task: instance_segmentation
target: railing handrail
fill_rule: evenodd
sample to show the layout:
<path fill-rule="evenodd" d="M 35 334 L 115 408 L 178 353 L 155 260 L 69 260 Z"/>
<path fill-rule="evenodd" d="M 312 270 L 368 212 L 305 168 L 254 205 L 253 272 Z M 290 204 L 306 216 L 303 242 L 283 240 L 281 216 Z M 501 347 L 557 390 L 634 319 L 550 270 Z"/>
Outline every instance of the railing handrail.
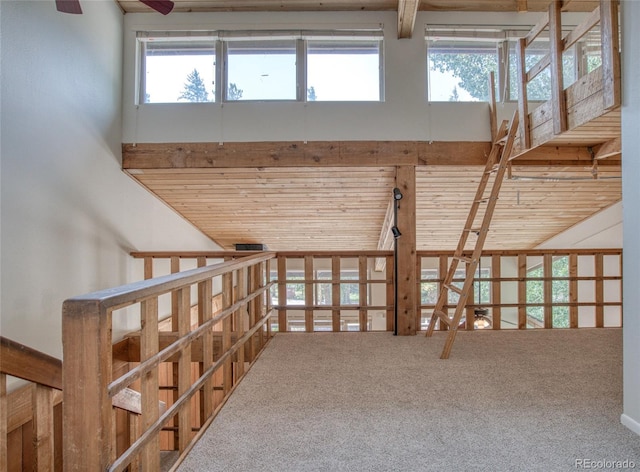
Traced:
<path fill-rule="evenodd" d="M 221 263 L 157 277 L 127 284 L 116 287 L 92 292 L 65 300 L 64 305 L 97 303 L 99 310 L 113 310 L 186 287 L 216 276 L 222 275 L 232 270 L 238 270 L 273 258 L 275 253 L 271 252 L 264 252 L 241 259 L 228 261 Z"/>
<path fill-rule="evenodd" d="M 0 372 L 24 380 L 59 390 L 62 390 L 62 361 L 59 359 L 44 353 L 7 338 L 0 336 Z"/>
<path fill-rule="evenodd" d="M 152 470 L 159 468 L 160 450 L 160 432 L 169 417 L 177 423 L 174 445 L 181 454 L 191 447 L 193 427 L 189 399 L 200 391 L 200 421 L 212 420 L 214 400 L 213 374 L 222 368 L 224 378 L 222 388 L 226 396 L 245 373 L 245 361 L 252 363 L 270 335 L 269 319 L 273 311 L 267 294 L 273 283 L 265 271 L 276 254 L 272 252 L 261 252 L 251 255 L 243 253 L 231 261 L 226 253 L 223 262 L 207 265 L 204 257 L 198 256 L 198 268 L 147 279 L 113 288 L 90 293 L 65 300 L 63 304 L 62 335 L 65 362 L 64 401 L 69 407 L 62 412 L 69 433 L 65 434 L 63 446 L 66 470 L 99 469 L 121 471 L 134 462 Z M 111 361 L 112 312 L 116 309 L 138 305 L 141 341 L 140 350 L 141 362 L 126 373 L 115 373 Z M 114 450 L 116 417 L 111 413 L 112 400 L 138 380 L 141 398 L 139 428 L 130 438 L 133 443 L 123 452 Z M 158 405 L 160 364 L 175 354 L 179 357 L 173 362 L 178 384 L 172 405 L 163 411 Z M 160 351 L 158 322 L 159 312 L 159 298 L 171 293 L 174 329 L 180 337 Z M 192 345 L 202 337 L 201 369 L 197 381 L 192 380 Z M 212 309 L 212 285 L 217 276 L 222 278 L 223 306 L 214 313 Z M 212 336 L 216 325 L 221 326 L 223 355 L 214 362 Z M 198 327 L 191 324 L 191 292 L 197 288 Z M 231 345 L 232 326 L 242 336 Z M 248 342 L 250 355 L 245 360 L 245 346 Z M 147 270 L 145 258 L 145 276 L 152 276 Z M 79 449 L 84 451 L 83 455 L 76 454 Z"/>

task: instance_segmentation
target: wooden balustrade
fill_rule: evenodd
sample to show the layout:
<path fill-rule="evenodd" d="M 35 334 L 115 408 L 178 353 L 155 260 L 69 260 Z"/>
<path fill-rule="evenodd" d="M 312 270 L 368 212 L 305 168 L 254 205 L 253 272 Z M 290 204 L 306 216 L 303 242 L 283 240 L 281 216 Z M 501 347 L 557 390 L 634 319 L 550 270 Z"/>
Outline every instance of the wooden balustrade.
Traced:
<path fill-rule="evenodd" d="M 476 295 L 469 297 L 466 319 L 475 319 L 474 309 L 481 307 L 487 309 L 491 329 L 525 329 L 535 327 L 558 328 L 621 326 L 621 250 L 607 250 L 562 250 L 484 251 L 481 265 L 491 276 L 483 275 L 480 281 L 490 299 L 477 304 Z M 387 251 L 339 251 L 335 252 L 277 252 L 277 263 L 272 268 L 271 279 L 278 282 L 270 294 L 279 316 L 271 321 L 271 329 L 279 331 L 393 331 L 393 254 Z M 452 253 L 435 251 L 418 251 L 416 274 L 417 286 L 416 325 L 425 330 L 434 305 Z M 134 257 L 158 259 L 176 257 L 183 259 L 200 257 L 223 258 L 226 253 L 135 253 Z M 553 271 L 553 264 L 564 257 L 565 276 Z M 375 271 L 375 262 L 385 257 L 387 262 L 384 273 Z M 465 324 L 465 329 L 478 329 L 474 323 Z M 463 274 L 455 282 L 464 283 Z M 562 298 L 555 293 L 562 287 Z M 237 257 L 237 253 L 230 253 L 226 257 Z M 456 305 L 452 302 L 445 310 Z"/>
<path fill-rule="evenodd" d="M 571 31 L 563 36 L 561 15 L 562 2 L 556 0 L 550 3 L 549 10 L 525 37 L 519 39 L 516 46 L 517 86 L 518 90 L 519 130 L 519 153 L 541 144 L 600 115 L 621 105 L 621 95 L 618 17 L 618 0 L 601 0 L 600 5 L 577 26 Z M 601 55 L 602 65 L 587 75 L 594 76 L 565 90 L 563 55 L 591 30 L 600 23 Z M 529 111 L 529 100 L 527 87 L 540 73 L 549 68 L 551 87 L 551 99 L 532 114 Z M 549 51 L 533 66 L 527 68 L 526 59 L 527 49 L 545 30 L 548 34 Z M 602 94 L 597 104 L 593 101 L 581 103 L 583 99 L 591 98 L 597 93 Z"/>
<path fill-rule="evenodd" d="M 160 470 L 161 431 L 171 431 L 172 446 L 180 456 L 186 454 L 254 360 L 270 337 L 268 320 L 272 312 L 268 295 L 271 285 L 268 268 L 273 253 L 262 253 L 206 266 L 206 255 L 196 255 L 197 268 L 177 273 L 179 258 L 174 255 L 170 274 L 66 300 L 63 305 L 64 393 L 64 464 L 65 470 Z M 125 446 L 118 434 L 118 420 L 111 407 L 112 398 L 129 387 L 139 389 L 141 396 L 139 421 L 130 429 Z M 125 343 L 113 348 L 111 342 L 112 320 L 114 313 L 130 315 L 136 306 L 141 329 Z M 175 384 L 168 387 L 175 392 L 165 411 L 159 407 L 159 393 L 164 386 L 160 383 L 160 367 L 172 364 Z M 125 372 L 114 374 L 114 362 L 120 362 L 135 349 L 129 340 L 135 338 L 138 348 L 137 363 L 127 358 Z M 214 312 L 212 290 L 214 281 L 223 280 L 222 306 Z M 168 332 L 162 333 L 163 297 L 170 293 Z M 145 259 L 144 276 L 151 277 L 153 268 L 150 259 Z M 214 353 L 214 332 L 217 328 L 221 331 L 219 349 Z M 214 400 L 215 392 L 224 392 L 224 397 Z M 222 378 L 223 385 L 217 385 L 217 377 Z"/>

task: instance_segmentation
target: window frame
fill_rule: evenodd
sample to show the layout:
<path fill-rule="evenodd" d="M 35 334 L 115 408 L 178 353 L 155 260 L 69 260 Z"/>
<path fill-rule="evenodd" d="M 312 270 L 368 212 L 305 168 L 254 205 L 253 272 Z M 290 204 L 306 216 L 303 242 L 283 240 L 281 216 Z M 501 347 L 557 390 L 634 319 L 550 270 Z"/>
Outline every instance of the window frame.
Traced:
<path fill-rule="evenodd" d="M 517 39 L 526 35 L 530 31 L 530 26 L 502 25 L 442 25 L 432 24 L 425 25 L 426 63 L 426 71 L 427 75 L 426 92 L 428 102 L 444 102 L 440 100 L 432 100 L 430 92 L 430 76 L 431 72 L 430 59 L 430 42 L 444 38 L 451 42 L 460 41 L 477 41 L 481 43 L 495 42 L 496 46 L 497 68 L 495 80 L 496 86 L 496 101 L 503 103 L 518 103 L 511 89 L 511 58 L 514 46 Z M 534 42 L 539 41 L 543 42 L 548 41 L 548 34 L 544 31 Z M 578 60 L 574 65 L 576 80 L 580 77 L 578 70 Z M 563 29 L 563 35 L 567 33 L 572 29 L 572 25 L 566 25 Z M 542 103 L 547 100 L 533 100 L 529 102 Z M 472 101 L 462 101 L 468 103 Z M 565 88 L 569 85 L 565 84 Z"/>
<path fill-rule="evenodd" d="M 280 31 L 272 30 L 242 31 L 238 30 L 228 31 L 136 31 L 136 87 L 134 97 L 135 105 L 143 105 L 197 103 L 224 104 L 231 102 L 275 102 L 279 103 L 294 102 L 308 103 L 307 90 L 307 43 L 313 40 L 330 38 L 345 45 L 350 41 L 368 41 L 377 42 L 378 56 L 378 80 L 379 88 L 377 100 L 318 100 L 324 102 L 333 102 L 346 103 L 355 102 L 370 103 L 385 102 L 384 67 L 384 31 L 380 28 L 362 30 L 356 29 L 344 30 L 312 31 L 292 30 Z M 214 44 L 214 90 L 213 99 L 207 102 L 185 102 L 176 100 L 168 102 L 146 102 L 147 84 L 147 44 L 153 41 L 184 42 L 212 40 Z M 294 99 L 260 99 L 228 100 L 229 71 L 227 42 L 243 40 L 264 41 L 281 39 L 295 39 L 295 52 L 296 56 L 295 73 L 296 91 Z"/>

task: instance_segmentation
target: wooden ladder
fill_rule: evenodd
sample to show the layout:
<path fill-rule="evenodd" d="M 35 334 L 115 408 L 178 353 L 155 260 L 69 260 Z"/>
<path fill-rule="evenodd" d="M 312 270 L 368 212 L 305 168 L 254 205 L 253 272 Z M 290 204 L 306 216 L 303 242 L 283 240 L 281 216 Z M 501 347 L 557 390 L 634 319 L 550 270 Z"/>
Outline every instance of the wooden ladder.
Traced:
<path fill-rule="evenodd" d="M 433 335 L 437 319 L 448 327 L 448 335 L 440 359 L 448 359 L 469 296 L 472 291 L 475 273 L 489 229 L 490 224 L 512 150 L 519 122 L 517 110 L 508 126 L 506 120 L 502 123 L 494 141 L 481 179 L 463 230 L 443 284 L 426 333 L 427 338 Z M 453 281 L 459 261 L 466 263 L 466 272 L 464 284 L 461 288 L 453 284 Z M 445 310 L 450 291 L 457 293 L 459 297 L 452 319 Z M 475 246 L 471 257 L 465 257 L 463 253 L 468 239 L 471 232 L 477 235 Z M 486 205 L 480 228 L 474 228 L 474 222 L 482 205 Z M 488 197 L 485 193 L 487 187 L 493 174 L 495 174 Z"/>

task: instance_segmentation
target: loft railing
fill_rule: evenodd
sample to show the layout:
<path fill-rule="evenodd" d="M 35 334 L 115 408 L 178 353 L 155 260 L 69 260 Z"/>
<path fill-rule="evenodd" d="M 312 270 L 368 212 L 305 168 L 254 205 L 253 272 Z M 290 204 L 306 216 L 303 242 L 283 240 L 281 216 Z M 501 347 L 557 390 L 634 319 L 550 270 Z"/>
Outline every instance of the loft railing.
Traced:
<path fill-rule="evenodd" d="M 185 455 L 198 437 L 198 432 L 205 429 L 222 403 L 214 401 L 214 391 L 221 391 L 226 399 L 270 337 L 268 320 L 272 311 L 268 293 L 272 284 L 269 280 L 269 261 L 275 257 L 272 253 L 264 253 L 207 266 L 206 261 L 199 257 L 199 267 L 69 299 L 63 303 L 64 396 L 64 470 L 160 470 L 160 432 L 170 424 L 175 433 L 175 448 L 180 455 Z M 112 319 L 116 318 L 139 321 L 138 348 L 138 363 L 125 373 L 114 375 L 112 351 Z M 139 428 L 131 432 L 129 444 L 123 451 L 118 441 L 116 416 L 112 411 L 112 398 L 129 387 L 138 389 L 141 395 Z M 165 412 L 159 406 L 159 366 L 168 362 L 176 364 L 177 396 Z M 223 307 L 214 313 L 212 301 L 214 280 L 221 280 Z M 170 330 L 164 333 L 159 330 L 159 320 L 165 309 L 172 320 Z M 202 412 L 200 426 L 194 432 L 192 408 Z M 214 330 L 220 331 L 221 348 L 214 354 Z M 192 304 L 197 314 L 195 326 L 192 320 Z M 221 378 L 220 385 L 214 385 L 214 376 Z"/>
<path fill-rule="evenodd" d="M 464 328 L 470 330 L 488 327 L 495 329 L 565 328 L 622 326 L 621 249 L 570 250 L 484 251 L 472 294 L 466 306 L 466 319 L 475 320 L 475 309 L 487 310 L 488 323 L 465 323 Z M 271 291 L 271 301 L 278 315 L 270 321 L 271 330 L 280 332 L 343 331 L 393 331 L 393 256 L 391 251 L 340 251 L 336 252 L 277 252 L 277 264 L 271 265 L 270 280 L 276 282 Z M 417 251 L 417 276 L 416 325 L 425 331 L 453 253 L 439 251 Z M 187 266 L 200 258 L 218 260 L 240 256 L 237 252 L 176 253 L 136 252 L 133 256 L 144 260 L 144 266 L 167 269 L 171 260 L 173 270 L 179 270 L 180 262 Z M 377 271 L 375 262 L 381 258 L 386 260 L 385 270 Z M 455 285 L 464 283 L 464 269 L 454 280 Z M 444 310 L 455 307 L 455 298 L 452 298 Z"/>
<path fill-rule="evenodd" d="M 63 433 L 62 412 L 63 365 L 61 360 L 6 338 L 0 336 L 0 470 L 20 470 L 61 471 L 63 462 L 62 447 L 62 437 Z M 112 399 L 113 410 L 126 415 L 131 423 L 135 424 L 141 412 L 140 394 L 130 389 L 125 389 Z M 30 383 L 7 394 L 7 376 L 12 376 Z M 159 402 L 160 411 L 166 406 Z"/>
<path fill-rule="evenodd" d="M 550 3 L 549 10 L 525 37 L 519 39 L 516 49 L 518 81 L 518 106 L 520 118 L 519 128 L 520 146 L 521 152 L 533 146 L 532 130 L 548 119 L 550 111 L 552 125 L 550 132 L 544 135 L 552 137 L 572 128 L 569 117 L 572 98 L 571 90 L 565 92 L 563 55 L 599 23 L 602 65 L 590 73 L 595 77 L 582 86 L 587 89 L 587 96 L 591 96 L 598 86 L 602 92 L 602 103 L 594 108 L 603 112 L 621 106 L 621 76 L 619 47 L 618 0 L 601 0 L 598 7 L 570 32 L 563 36 L 561 13 L 562 2 L 555 0 Z M 530 117 L 527 86 L 545 69 L 549 70 L 551 82 L 551 99 L 548 103 L 551 109 L 544 107 L 534 116 Z M 526 50 L 545 30 L 549 34 L 549 51 L 533 67 L 526 67 Z M 573 115 L 580 114 L 573 110 Z"/>
<path fill-rule="evenodd" d="M 59 447 L 61 438 L 59 432 L 59 419 L 62 383 L 62 364 L 60 360 L 0 336 L 0 470 L 27 470 L 61 470 L 62 458 Z M 7 376 L 12 376 L 33 383 L 9 394 L 7 394 Z M 20 443 L 15 445 L 18 433 L 20 437 Z"/>

